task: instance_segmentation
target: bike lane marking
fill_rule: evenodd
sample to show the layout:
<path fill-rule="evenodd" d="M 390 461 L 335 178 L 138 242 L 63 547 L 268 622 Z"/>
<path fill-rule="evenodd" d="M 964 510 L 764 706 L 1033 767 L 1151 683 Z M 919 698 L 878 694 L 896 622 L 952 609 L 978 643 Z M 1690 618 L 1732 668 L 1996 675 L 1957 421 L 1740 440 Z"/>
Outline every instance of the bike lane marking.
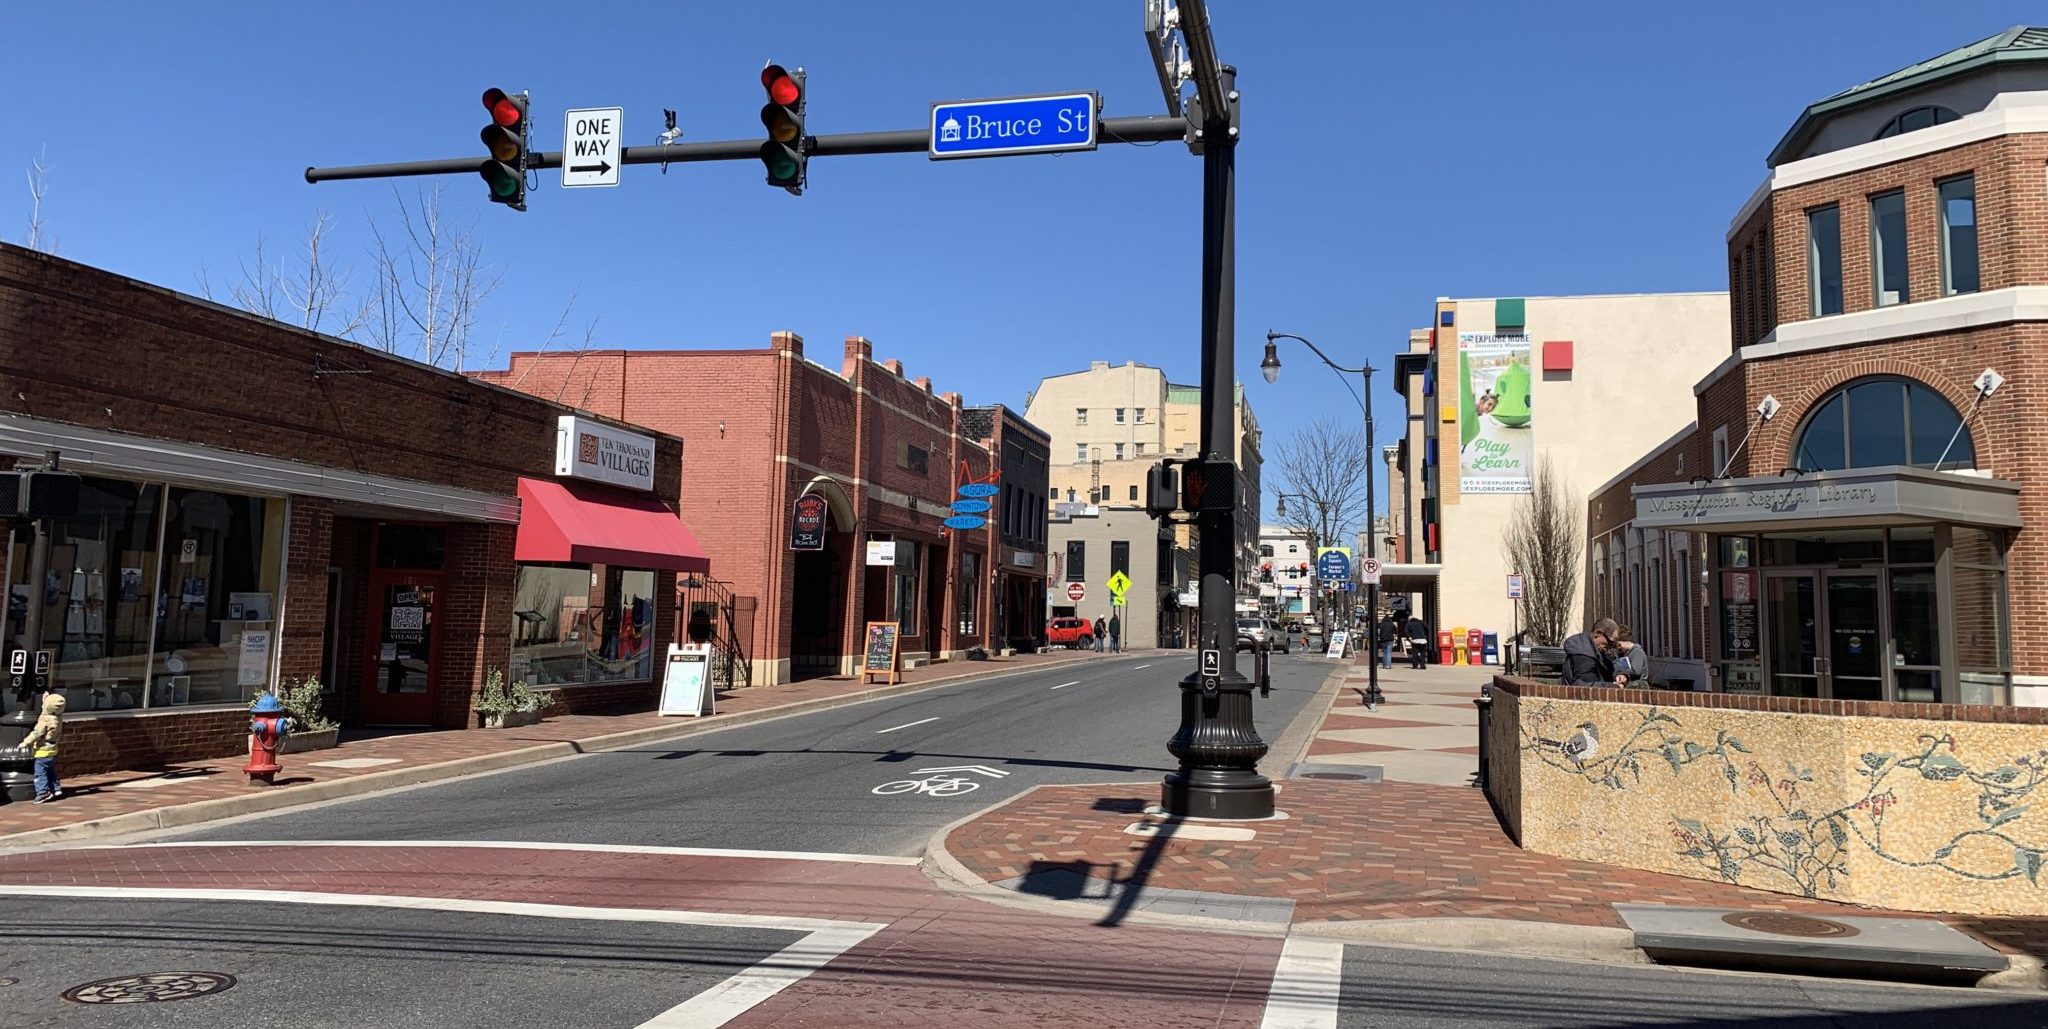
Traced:
<path fill-rule="evenodd" d="M 803 932 L 805 936 L 765 959 L 644 1022 L 637 1029 L 716 1029 L 819 969 L 885 927 L 885 923 L 845 921 L 797 916 L 780 916 L 648 908 L 617 908 L 458 898 L 249 889 L 132 887 L 67 885 L 0 885 L 0 896 L 24 896 L 169 900 L 211 900 L 350 907 L 380 907 L 600 921 L 634 921 Z"/>
<path fill-rule="evenodd" d="M 938 720 L 939 716 L 932 717 L 882 730 L 878 730 L 875 734 L 883 734 L 888 733 Z"/>
<path fill-rule="evenodd" d="M 1056 690 L 1079 684 L 1081 680 L 1076 680 L 1051 687 L 1051 689 Z"/>

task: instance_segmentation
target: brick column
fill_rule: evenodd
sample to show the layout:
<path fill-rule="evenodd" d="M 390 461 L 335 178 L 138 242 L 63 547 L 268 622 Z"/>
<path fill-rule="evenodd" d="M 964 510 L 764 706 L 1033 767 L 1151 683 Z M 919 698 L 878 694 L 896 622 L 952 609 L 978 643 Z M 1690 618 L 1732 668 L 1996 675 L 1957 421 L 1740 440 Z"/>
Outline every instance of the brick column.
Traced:
<path fill-rule="evenodd" d="M 444 593 L 437 606 L 436 617 L 442 619 L 439 694 L 436 701 L 435 725 L 448 728 L 467 728 L 475 726 L 474 701 L 485 677 L 493 669 L 504 671 L 509 664 L 512 612 L 515 601 L 515 568 L 513 557 L 516 526 L 472 523 L 450 526 L 447 536 Z"/>
<path fill-rule="evenodd" d="M 287 529 L 286 556 L 281 602 L 278 674 L 281 680 L 319 675 L 326 647 L 327 571 L 331 562 L 333 546 L 333 503 L 325 499 L 295 496 L 289 499 L 290 513 Z"/>

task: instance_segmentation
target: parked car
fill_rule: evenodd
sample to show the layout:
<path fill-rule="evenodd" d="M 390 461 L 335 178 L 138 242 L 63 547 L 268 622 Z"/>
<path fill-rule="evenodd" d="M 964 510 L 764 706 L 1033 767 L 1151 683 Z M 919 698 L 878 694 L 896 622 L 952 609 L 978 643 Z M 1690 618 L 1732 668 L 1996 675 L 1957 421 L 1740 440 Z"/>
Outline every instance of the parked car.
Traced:
<path fill-rule="evenodd" d="M 1077 617 L 1056 617 L 1048 621 L 1047 632 L 1047 646 L 1066 646 L 1075 649 L 1091 649 L 1094 642 L 1092 621 Z"/>
<path fill-rule="evenodd" d="M 1263 642 L 1269 650 L 1283 653 L 1292 653 L 1288 635 L 1277 627 L 1271 620 L 1262 618 L 1239 618 L 1236 650 L 1250 650 Z"/>

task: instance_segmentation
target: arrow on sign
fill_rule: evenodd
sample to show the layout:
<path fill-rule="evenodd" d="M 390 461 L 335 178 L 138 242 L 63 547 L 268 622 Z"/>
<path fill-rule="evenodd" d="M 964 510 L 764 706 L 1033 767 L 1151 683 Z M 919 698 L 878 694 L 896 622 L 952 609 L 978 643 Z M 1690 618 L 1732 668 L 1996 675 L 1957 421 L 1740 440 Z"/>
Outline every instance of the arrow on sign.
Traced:
<path fill-rule="evenodd" d="M 592 173 L 600 175 L 607 174 L 612 170 L 612 166 L 607 162 L 601 162 L 597 165 L 580 165 L 572 166 L 570 170 L 579 173 Z"/>
<path fill-rule="evenodd" d="M 1005 777 L 1012 773 L 985 766 L 975 765 L 955 766 L 917 769 L 916 774 L 952 772 L 974 772 L 993 777 Z"/>

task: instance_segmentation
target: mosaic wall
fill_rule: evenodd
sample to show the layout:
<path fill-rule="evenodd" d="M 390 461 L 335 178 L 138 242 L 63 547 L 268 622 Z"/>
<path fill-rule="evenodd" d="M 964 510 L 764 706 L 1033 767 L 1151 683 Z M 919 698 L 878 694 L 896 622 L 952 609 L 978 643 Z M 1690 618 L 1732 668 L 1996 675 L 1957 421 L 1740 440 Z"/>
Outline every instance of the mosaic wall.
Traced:
<path fill-rule="evenodd" d="M 2042 873 L 2048 846 L 2048 812 L 2034 795 L 2048 777 L 2048 726 L 1774 712 L 1520 696 L 1517 704 L 1497 709 L 1487 746 L 1497 755 L 1513 743 L 1519 757 L 1511 791 L 1489 790 L 1526 848 L 1545 853 L 1719 881 L 1817 898 L 1906 910 L 1992 914 L 2048 914 L 2048 886 Z"/>

